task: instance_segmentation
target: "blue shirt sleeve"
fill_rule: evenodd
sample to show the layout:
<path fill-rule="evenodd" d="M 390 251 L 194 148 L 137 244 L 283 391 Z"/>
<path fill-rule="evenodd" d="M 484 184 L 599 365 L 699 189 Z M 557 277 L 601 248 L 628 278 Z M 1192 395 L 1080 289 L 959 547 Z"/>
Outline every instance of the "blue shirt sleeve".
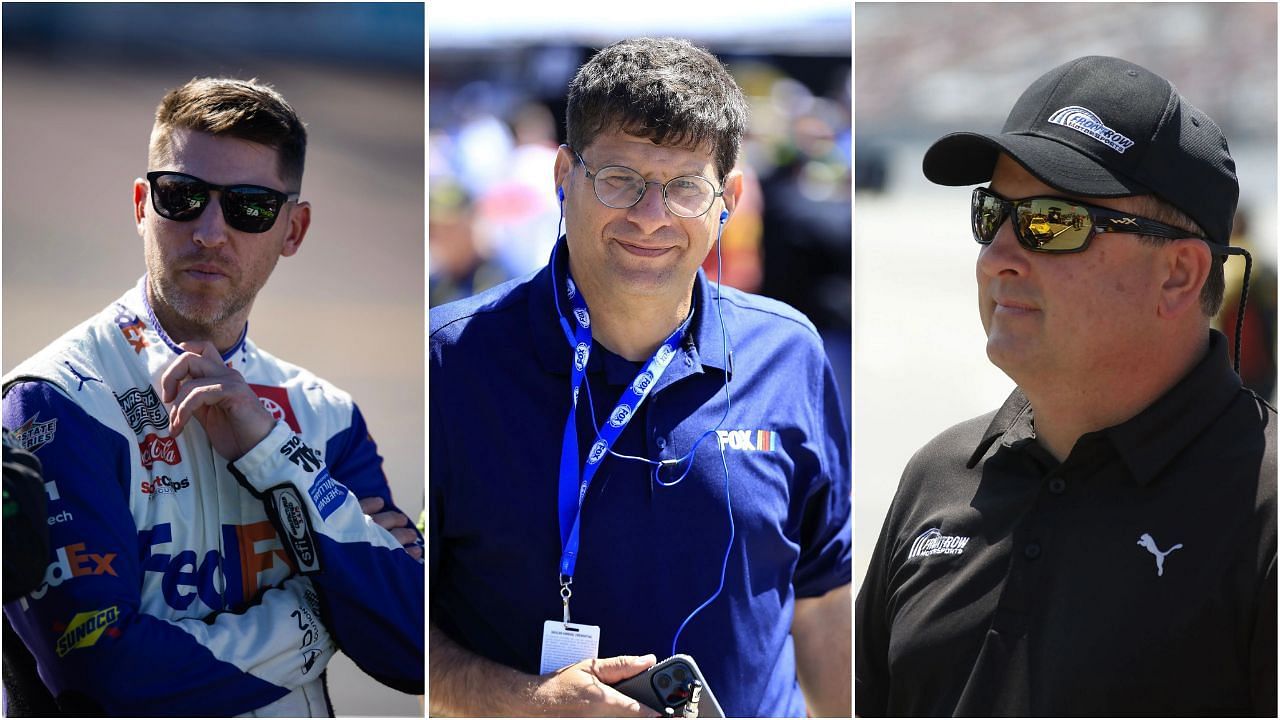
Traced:
<path fill-rule="evenodd" d="M 814 424 L 822 433 L 814 439 L 818 446 L 819 467 L 817 476 L 811 479 L 804 502 L 800 528 L 801 551 L 793 581 L 797 597 L 815 597 L 851 582 L 852 572 L 851 481 L 849 436 L 833 371 L 829 363 L 822 356 L 820 372 L 813 372 L 816 386 L 810 396 L 822 400 L 815 408 Z"/>
<path fill-rule="evenodd" d="M 200 619 L 166 620 L 141 610 L 142 575 L 146 570 L 139 534 L 129 508 L 130 450 L 124 438 L 96 420 L 49 383 L 27 382 L 13 386 L 3 398 L 4 425 L 18 430 L 23 444 L 41 459 L 51 515 L 49 564 L 42 584 L 26 596 L 4 606 L 5 615 L 37 661 L 39 674 L 54 697 L 73 696 L 109 715 L 230 716 L 252 711 L 276 700 L 318 675 L 334 650 L 327 631 L 313 637 L 315 648 L 323 648 L 321 661 L 303 670 L 298 635 L 289 630 L 290 614 L 303 606 L 311 583 L 300 578 L 264 592 L 249 607 Z"/>

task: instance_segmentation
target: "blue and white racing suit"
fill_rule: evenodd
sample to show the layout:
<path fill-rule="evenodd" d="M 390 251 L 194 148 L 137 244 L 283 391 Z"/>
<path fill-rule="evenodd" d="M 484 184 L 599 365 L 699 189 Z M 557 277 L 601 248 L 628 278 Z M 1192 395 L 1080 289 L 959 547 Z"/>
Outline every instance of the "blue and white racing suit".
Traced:
<path fill-rule="evenodd" d="M 340 648 L 371 676 L 404 692 L 423 692 L 424 566 L 360 510 L 358 498 L 379 497 L 394 509 L 380 459 L 360 413 L 347 394 L 306 371 L 270 356 L 244 337 L 222 358 L 243 376 L 278 422 L 267 438 L 232 465 L 216 454 L 201 425 L 193 421 L 175 438 L 159 394 L 161 375 L 180 351 L 161 329 L 145 299 L 145 278 L 122 298 L 14 369 L 4 379 L 4 424 L 42 461 L 49 503 L 50 557 L 43 585 L 3 610 L 37 662 L 40 679 L 60 704 L 112 715 L 182 716 L 331 716 L 323 675 L 329 658 Z"/>

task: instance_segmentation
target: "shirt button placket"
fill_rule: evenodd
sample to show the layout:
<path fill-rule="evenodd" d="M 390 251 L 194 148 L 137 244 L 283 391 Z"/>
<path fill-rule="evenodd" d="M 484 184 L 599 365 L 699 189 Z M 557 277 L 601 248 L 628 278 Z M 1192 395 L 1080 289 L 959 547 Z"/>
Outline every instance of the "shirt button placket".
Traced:
<path fill-rule="evenodd" d="M 1060 477 L 1053 477 L 1048 484 L 1049 493 L 1056 495 L 1062 495 L 1066 489 L 1066 482 L 1064 478 Z"/>
<path fill-rule="evenodd" d="M 1033 561 L 1039 558 L 1041 554 L 1041 547 L 1039 543 L 1035 542 L 1030 542 L 1024 548 L 1024 556 L 1029 560 Z"/>

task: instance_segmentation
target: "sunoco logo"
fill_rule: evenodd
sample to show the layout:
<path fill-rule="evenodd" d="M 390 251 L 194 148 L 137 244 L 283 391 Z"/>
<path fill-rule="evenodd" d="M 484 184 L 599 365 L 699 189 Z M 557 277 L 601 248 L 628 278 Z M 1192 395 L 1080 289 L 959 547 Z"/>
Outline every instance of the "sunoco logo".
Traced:
<path fill-rule="evenodd" d="M 585 343 L 580 343 L 575 347 L 574 365 L 577 371 L 581 371 L 584 369 L 588 359 L 589 349 Z"/>
<path fill-rule="evenodd" d="M 1103 143 L 1117 152 L 1122 154 L 1130 147 L 1134 146 L 1134 141 L 1120 133 L 1110 128 L 1093 112 L 1086 108 L 1078 106 L 1068 106 L 1057 111 L 1048 118 L 1048 122 L 1066 127 L 1089 136 Z"/>
<path fill-rule="evenodd" d="M 961 555 L 970 538 L 966 536 L 943 536 L 938 528 L 931 528 L 919 536 L 912 544 L 909 554 L 908 559 L 938 555 Z"/>
<path fill-rule="evenodd" d="M 575 308 L 574 313 L 575 317 L 580 325 L 584 328 L 590 327 L 590 320 L 588 311 L 583 308 Z"/>
<path fill-rule="evenodd" d="M 71 619 L 66 630 L 56 641 L 56 653 L 61 658 L 74 649 L 92 646 L 96 643 L 107 628 L 116 623 L 119 617 L 118 606 L 113 606 L 105 609 L 78 613 Z"/>
<path fill-rule="evenodd" d="M 588 464 L 595 464 L 599 462 L 605 454 L 606 448 L 606 443 L 602 440 L 598 440 L 592 447 L 588 457 Z"/>
<path fill-rule="evenodd" d="M 609 423 L 615 427 L 622 427 L 630 418 L 633 411 L 632 407 L 624 404 L 615 408 L 609 419 Z"/>

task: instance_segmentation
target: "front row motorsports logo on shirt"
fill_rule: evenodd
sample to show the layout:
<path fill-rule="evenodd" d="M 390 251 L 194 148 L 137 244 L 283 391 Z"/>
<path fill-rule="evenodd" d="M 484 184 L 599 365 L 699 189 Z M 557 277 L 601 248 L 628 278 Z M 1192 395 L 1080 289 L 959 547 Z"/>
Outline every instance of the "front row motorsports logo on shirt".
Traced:
<path fill-rule="evenodd" d="M 939 528 L 932 528 L 925 531 L 913 542 L 908 556 L 908 560 L 918 557 L 927 557 L 937 555 L 961 555 L 971 537 L 966 536 L 943 536 Z"/>

